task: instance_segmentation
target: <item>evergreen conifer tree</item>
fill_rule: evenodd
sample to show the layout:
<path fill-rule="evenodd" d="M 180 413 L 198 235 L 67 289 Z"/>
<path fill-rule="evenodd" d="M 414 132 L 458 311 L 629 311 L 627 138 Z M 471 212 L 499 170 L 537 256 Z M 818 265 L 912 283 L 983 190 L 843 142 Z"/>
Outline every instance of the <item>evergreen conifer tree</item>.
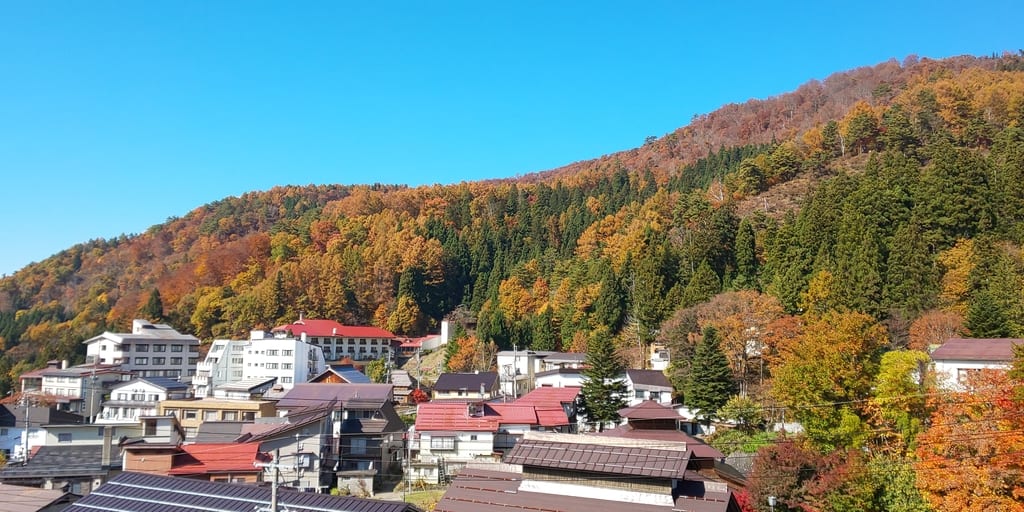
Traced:
<path fill-rule="evenodd" d="M 704 329 L 702 338 L 696 347 L 691 368 L 686 380 L 684 391 L 684 403 L 692 410 L 696 410 L 698 416 L 708 422 L 736 391 L 735 382 L 727 358 L 721 349 L 718 334 L 715 328 L 709 326 Z"/>
<path fill-rule="evenodd" d="M 627 390 L 625 383 L 622 379 L 624 368 L 616 353 L 609 333 L 602 328 L 589 343 L 586 360 L 587 366 L 583 373 L 585 379 L 582 389 L 588 421 L 596 424 L 599 430 L 603 430 L 604 424 L 619 421 L 618 411 L 627 405 L 624 396 Z"/>
<path fill-rule="evenodd" d="M 140 311 L 141 315 L 148 320 L 155 322 L 161 322 L 165 320 L 164 311 L 162 300 L 159 290 L 154 287 L 146 303 Z"/>

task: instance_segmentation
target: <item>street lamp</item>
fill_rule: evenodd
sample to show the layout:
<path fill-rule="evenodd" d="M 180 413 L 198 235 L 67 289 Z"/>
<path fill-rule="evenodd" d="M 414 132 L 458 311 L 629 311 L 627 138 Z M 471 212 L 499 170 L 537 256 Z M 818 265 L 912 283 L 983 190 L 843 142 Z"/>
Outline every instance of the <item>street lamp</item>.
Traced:
<path fill-rule="evenodd" d="M 771 512 L 774 512 L 777 500 L 775 496 L 769 496 L 768 499 L 768 503 L 770 507 Z"/>

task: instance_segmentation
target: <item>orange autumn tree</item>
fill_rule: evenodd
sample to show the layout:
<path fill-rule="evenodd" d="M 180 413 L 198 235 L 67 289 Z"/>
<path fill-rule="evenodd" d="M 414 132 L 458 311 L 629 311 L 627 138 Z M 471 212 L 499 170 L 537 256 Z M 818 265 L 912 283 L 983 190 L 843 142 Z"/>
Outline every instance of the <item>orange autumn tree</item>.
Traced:
<path fill-rule="evenodd" d="M 1024 402 L 1014 396 L 1014 381 L 1004 371 L 984 370 L 969 377 L 967 391 L 938 394 L 935 398 L 936 409 L 930 427 L 918 437 L 916 473 L 918 488 L 935 509 L 941 511 L 1024 511 Z"/>

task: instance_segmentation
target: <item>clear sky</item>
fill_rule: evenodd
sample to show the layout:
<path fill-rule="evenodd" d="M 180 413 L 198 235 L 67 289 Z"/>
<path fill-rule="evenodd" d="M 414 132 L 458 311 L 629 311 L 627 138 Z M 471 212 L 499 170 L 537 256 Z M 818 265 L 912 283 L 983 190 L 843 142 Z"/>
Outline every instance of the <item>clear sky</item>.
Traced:
<path fill-rule="evenodd" d="M 789 92 L 810 79 L 911 54 L 936 58 L 962 54 L 985 55 L 1024 48 L 1024 1 L 709 2 L 692 0 L 600 1 L 251 1 L 8 1 L 0 2 L 0 239 L 0 274 L 7 274 L 82 241 L 135 233 L 217 199 L 286 184 L 359 183 L 441 184 L 520 175 L 639 146 L 647 135 L 661 136 L 722 105 Z"/>

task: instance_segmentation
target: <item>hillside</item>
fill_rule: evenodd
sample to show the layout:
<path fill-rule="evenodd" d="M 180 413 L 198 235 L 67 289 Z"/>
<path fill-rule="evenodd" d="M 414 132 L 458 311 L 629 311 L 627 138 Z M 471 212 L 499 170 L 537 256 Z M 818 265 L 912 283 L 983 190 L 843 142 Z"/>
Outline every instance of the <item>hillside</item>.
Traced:
<path fill-rule="evenodd" d="M 478 316 L 477 336 L 503 347 L 583 349 L 591 336 L 617 336 L 626 357 L 638 357 L 627 340 L 649 342 L 675 331 L 677 345 L 696 329 L 695 322 L 665 325 L 677 312 L 702 304 L 722 290 L 751 291 L 773 297 L 787 314 L 807 311 L 807 290 L 822 294 L 828 307 L 852 308 L 889 323 L 894 346 L 908 342 L 909 325 L 929 309 L 954 312 L 970 325 L 970 309 L 980 300 L 997 302 L 1007 334 L 1022 333 L 1024 310 L 1020 296 L 1023 199 L 1014 184 L 1023 180 L 1024 77 L 1021 55 L 996 58 L 962 57 L 940 61 L 910 59 L 844 72 L 778 97 L 722 107 L 636 149 L 516 179 L 413 188 L 384 185 L 282 187 L 214 202 L 134 236 L 82 243 L 0 281 L 0 391 L 6 391 L 18 374 L 51 358 L 82 359 L 80 341 L 106 329 L 125 330 L 134 316 L 149 316 L 206 339 L 234 335 L 307 316 L 337 319 L 348 324 L 370 323 L 412 336 L 435 328 L 440 318 L 462 303 Z M 981 270 L 1001 273 L 999 282 L 981 278 Z"/>

